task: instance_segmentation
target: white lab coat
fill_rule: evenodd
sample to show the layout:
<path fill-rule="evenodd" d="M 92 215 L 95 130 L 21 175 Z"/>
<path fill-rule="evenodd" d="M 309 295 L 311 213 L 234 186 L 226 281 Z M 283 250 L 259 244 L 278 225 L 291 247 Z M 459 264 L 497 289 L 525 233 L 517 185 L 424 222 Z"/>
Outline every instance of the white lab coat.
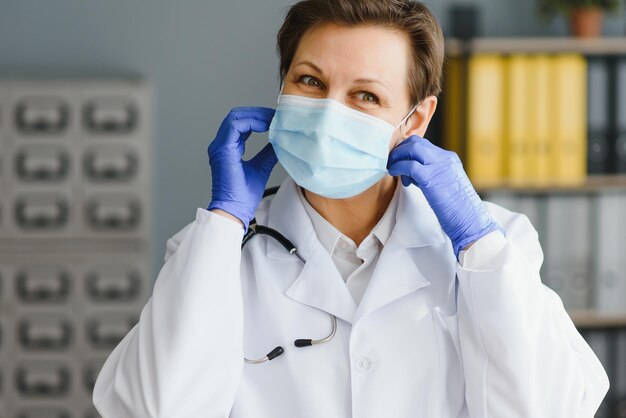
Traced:
<path fill-rule="evenodd" d="M 572 324 L 558 296 L 540 282 L 539 270 L 543 257 L 536 232 L 526 217 L 488 203 L 488 209 L 507 234 L 499 245 L 479 240 L 468 251 L 463 266 L 454 258 L 450 242 L 418 187 L 400 188 L 396 226 L 383 250 L 360 306 L 356 305 L 330 257 L 316 237 L 312 224 L 296 194 L 295 183 L 288 178 L 274 197 L 264 199 L 255 216 L 260 224 L 271 226 L 293 241 L 306 261 L 305 265 L 270 238 L 256 235 L 241 252 L 242 228 L 230 220 L 198 207 L 195 220 L 168 240 L 165 262 L 138 323 L 110 354 L 95 383 L 93 403 L 104 418 L 143 417 L 178 418 L 224 417 L 245 418 L 421 418 L 450 417 L 557 418 L 592 417 L 608 389 L 608 380 L 602 365 Z M 338 330 L 331 342 L 302 348 L 293 347 L 295 338 L 324 338 L 331 330 L 330 312 L 337 316 Z M 245 363 L 242 357 L 261 358 L 279 344 L 286 352 L 274 360 L 257 365 Z"/>

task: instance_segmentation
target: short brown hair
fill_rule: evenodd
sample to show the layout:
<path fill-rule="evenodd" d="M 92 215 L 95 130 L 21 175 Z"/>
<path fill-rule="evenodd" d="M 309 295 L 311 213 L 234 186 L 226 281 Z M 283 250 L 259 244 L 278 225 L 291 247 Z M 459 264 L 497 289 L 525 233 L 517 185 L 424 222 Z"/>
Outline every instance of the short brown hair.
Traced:
<path fill-rule="evenodd" d="M 413 59 L 410 65 L 408 82 L 413 106 L 430 95 L 438 96 L 442 88 L 442 76 L 444 56 L 444 39 L 441 27 L 426 5 L 418 1 L 410 0 L 302 0 L 290 7 L 277 36 L 277 49 L 280 61 L 279 75 L 282 82 L 290 66 L 301 38 L 308 29 L 320 24 L 331 23 L 348 26 L 370 24 L 391 28 L 406 33 L 411 41 Z"/>

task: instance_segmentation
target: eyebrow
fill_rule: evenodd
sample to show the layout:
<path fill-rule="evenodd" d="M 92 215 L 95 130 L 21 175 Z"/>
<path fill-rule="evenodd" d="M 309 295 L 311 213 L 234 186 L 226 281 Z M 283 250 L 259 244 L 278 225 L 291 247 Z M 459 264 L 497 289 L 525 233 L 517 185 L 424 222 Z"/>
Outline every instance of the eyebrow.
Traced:
<path fill-rule="evenodd" d="M 379 84 L 384 87 L 388 89 L 390 88 L 387 85 L 381 81 L 376 79 L 360 78 L 353 81 L 356 83 L 365 84 Z M 324 75 L 324 74 L 321 68 L 309 61 L 304 61 L 298 62 L 295 66 L 305 65 L 310 67 L 322 75 Z"/>
<path fill-rule="evenodd" d="M 302 65 L 306 65 L 310 67 L 319 73 L 323 75 L 323 71 L 317 66 L 311 62 L 309 61 L 302 61 L 295 65 L 297 66 Z"/>
<path fill-rule="evenodd" d="M 363 78 L 355 80 L 355 83 L 365 84 L 369 84 L 374 83 L 379 84 L 384 87 L 387 88 L 388 88 L 386 84 L 379 80 L 375 79 L 366 79 Z"/>

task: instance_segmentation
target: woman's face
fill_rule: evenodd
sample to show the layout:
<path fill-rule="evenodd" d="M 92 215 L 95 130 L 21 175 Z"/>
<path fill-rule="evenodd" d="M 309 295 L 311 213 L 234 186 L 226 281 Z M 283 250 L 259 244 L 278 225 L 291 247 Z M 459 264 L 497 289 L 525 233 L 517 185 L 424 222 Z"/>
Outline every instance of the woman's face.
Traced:
<path fill-rule="evenodd" d="M 333 24 L 324 24 L 308 30 L 301 39 L 284 81 L 283 93 L 318 98 L 330 98 L 359 111 L 370 114 L 386 121 L 395 126 L 405 117 L 412 107 L 409 94 L 408 77 L 409 60 L 412 58 L 408 36 L 398 31 L 372 25 L 346 27 Z M 414 134 L 423 136 L 436 106 L 437 97 L 431 96 L 421 102 L 416 111 L 407 122 L 395 131 L 390 146 L 390 150 L 405 138 Z"/>

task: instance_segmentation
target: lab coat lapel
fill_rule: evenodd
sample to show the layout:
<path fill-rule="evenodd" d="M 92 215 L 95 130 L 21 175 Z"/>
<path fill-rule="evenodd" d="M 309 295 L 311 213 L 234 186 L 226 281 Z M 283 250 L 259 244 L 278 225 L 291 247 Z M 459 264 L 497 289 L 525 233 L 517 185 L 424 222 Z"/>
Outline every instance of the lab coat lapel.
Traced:
<path fill-rule="evenodd" d="M 445 236 L 435 215 L 426 200 L 421 190 L 414 186 L 408 187 L 400 187 L 398 207 L 396 215 L 396 223 L 391 235 L 382 250 L 375 269 L 354 318 L 354 323 L 379 308 L 430 284 L 429 279 L 425 277 L 419 266 L 431 262 L 425 247 L 441 243 L 445 240 Z"/>
<path fill-rule="evenodd" d="M 296 301 L 320 309 L 346 321 L 352 323 L 357 306 L 349 290 L 335 266 L 330 256 L 320 244 L 310 256 L 298 277 L 286 291 L 286 295 Z"/>
<path fill-rule="evenodd" d="M 297 185 L 289 176 L 283 183 L 274 197 L 270 205 L 268 226 L 277 230 L 294 243 L 300 254 L 306 261 L 295 280 L 285 291 L 285 295 L 297 302 L 322 310 L 351 323 L 356 311 L 356 305 L 343 279 L 337 270 L 330 256 L 318 239 L 309 217 L 297 196 Z M 290 261 L 303 265 L 295 256 L 288 253 L 279 244 L 268 239 L 266 254 L 269 259 Z"/>

